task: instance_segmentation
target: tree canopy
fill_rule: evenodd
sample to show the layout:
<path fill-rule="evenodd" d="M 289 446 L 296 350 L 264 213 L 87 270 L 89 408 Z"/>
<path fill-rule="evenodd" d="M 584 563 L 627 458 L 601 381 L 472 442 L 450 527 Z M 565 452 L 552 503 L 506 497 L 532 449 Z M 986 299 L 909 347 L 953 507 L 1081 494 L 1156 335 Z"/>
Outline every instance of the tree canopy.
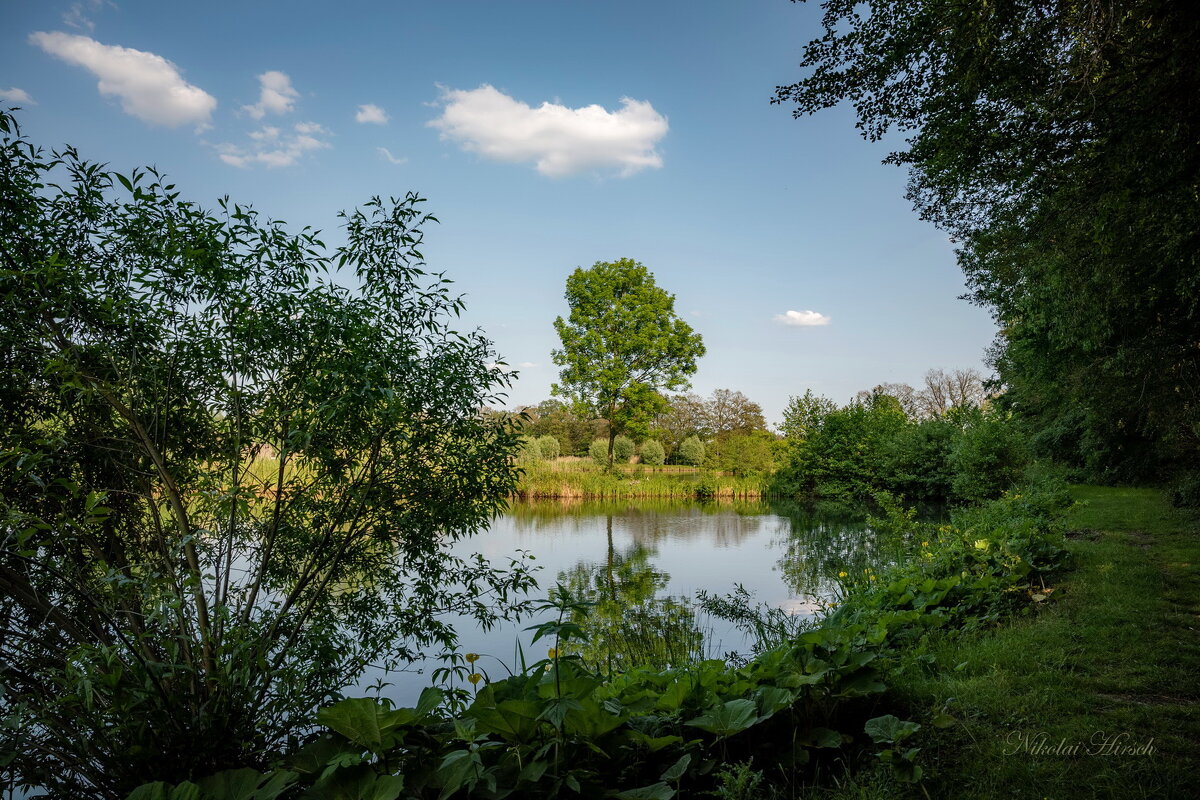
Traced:
<path fill-rule="evenodd" d="M 608 461 L 611 466 L 614 440 L 620 432 L 641 433 L 664 403 L 660 391 L 684 389 L 705 351 L 700 335 L 674 312 L 674 296 L 658 286 L 645 266 L 628 258 L 612 262 L 598 262 L 589 269 L 577 268 L 567 280 L 565 295 L 571 312 L 566 320 L 558 316 L 554 324 L 563 347 L 553 351 L 553 362 L 561 367 L 560 382 L 551 389 L 555 395 L 567 397 L 608 421 Z"/>
<path fill-rule="evenodd" d="M 1189 5 L 1171 0 L 945 3 L 932 0 L 831 0 L 823 4 L 824 34 L 805 45 L 801 80 L 777 89 L 774 102 L 792 104 L 797 117 L 848 101 L 856 108 L 862 133 L 875 141 L 894 131 L 908 138 L 887 160 L 911 168 L 909 196 L 921 214 L 953 235 L 974 301 L 992 310 L 1001 329 L 991 356 L 1006 390 L 1001 402 L 1030 422 L 1042 451 L 1075 461 L 1099 476 L 1153 477 L 1200 461 L 1200 244 L 1194 223 L 1200 214 L 1200 64 L 1195 54 L 1200 18 Z"/>

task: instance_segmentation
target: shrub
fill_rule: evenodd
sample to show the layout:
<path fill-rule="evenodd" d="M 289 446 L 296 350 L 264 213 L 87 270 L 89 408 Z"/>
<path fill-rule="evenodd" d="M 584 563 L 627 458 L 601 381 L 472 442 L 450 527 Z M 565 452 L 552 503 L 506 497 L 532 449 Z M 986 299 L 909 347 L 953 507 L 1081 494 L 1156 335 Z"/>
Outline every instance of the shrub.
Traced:
<path fill-rule="evenodd" d="M 950 451 L 948 463 L 952 476 L 952 495 L 957 501 L 977 502 L 997 497 L 1018 481 L 1029 462 L 1029 450 L 1015 426 L 1000 415 L 977 413 L 974 419 L 968 423 Z"/>
<path fill-rule="evenodd" d="M 614 463 L 622 464 L 628 462 L 634 454 L 636 448 L 634 443 L 629 437 L 622 435 L 618 435 L 615 439 L 613 444 L 614 456 Z"/>
<path fill-rule="evenodd" d="M 591 442 L 588 451 L 589 455 L 595 463 L 602 466 L 606 466 L 608 462 L 608 442 L 604 439 L 596 439 Z"/>
<path fill-rule="evenodd" d="M 555 436 L 549 435 L 545 435 L 540 437 L 536 440 L 539 453 L 543 460 L 553 460 L 559 457 L 560 453 L 560 445 L 559 441 Z"/>
<path fill-rule="evenodd" d="M 641 457 L 642 463 L 653 466 L 661 466 L 665 461 L 665 450 L 660 442 L 653 440 L 648 440 L 641 445 Z"/>
<path fill-rule="evenodd" d="M 705 460 L 706 466 L 712 469 L 731 472 L 736 476 L 760 475 L 772 472 L 774 468 L 774 451 L 776 443 L 776 438 L 766 431 L 755 431 L 748 433 L 735 433 L 721 436 L 710 445 Z"/>
<path fill-rule="evenodd" d="M 697 436 L 690 436 L 681 443 L 678 450 L 678 460 L 687 465 L 697 466 L 702 463 L 705 457 L 705 446 Z"/>
<path fill-rule="evenodd" d="M 210 214 L 152 170 L 119 175 L 81 160 L 73 149 L 48 156 L 22 137 L 12 116 L 0 111 L 1 234 L 5 263 L 0 272 L 0 348 L 6 373 L 0 399 L 0 644 L 0 784 L 37 785 L 54 797 L 122 798 L 145 781 L 199 777 L 223 768 L 260 766 L 311 728 L 312 711 L 356 682 L 366 666 L 405 667 L 420 649 L 454 644 L 448 611 L 466 608 L 493 622 L 503 600 L 520 597 L 529 576 L 454 555 L 454 542 L 486 526 L 517 486 L 511 460 L 518 438 L 509 427 L 476 411 L 496 402 L 507 383 L 488 340 L 448 328 L 463 306 L 442 278 L 422 271 L 422 199 L 378 200 L 344 216 L 344 245 L 328 249 L 309 228 L 296 232 L 225 200 Z"/>

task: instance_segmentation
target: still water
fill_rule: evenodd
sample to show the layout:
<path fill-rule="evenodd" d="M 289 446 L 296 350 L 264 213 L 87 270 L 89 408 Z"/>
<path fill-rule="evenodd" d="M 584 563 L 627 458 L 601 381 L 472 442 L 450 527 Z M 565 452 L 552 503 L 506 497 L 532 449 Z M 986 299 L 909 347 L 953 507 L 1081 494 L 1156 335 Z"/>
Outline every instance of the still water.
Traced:
<path fill-rule="evenodd" d="M 535 558 L 541 598 L 558 582 L 598 603 L 589 626 L 597 643 L 628 636 L 665 644 L 668 662 L 747 652 L 753 641 L 733 623 L 695 610 L 697 592 L 724 595 L 743 585 L 754 601 L 806 618 L 819 613 L 820 604 L 836 597 L 838 573 L 879 566 L 887 557 L 878 539 L 862 519 L 819 514 L 800 505 L 769 502 L 637 501 L 570 502 L 519 502 L 482 533 L 457 545 L 459 554 L 479 552 L 500 565 L 518 551 L 526 551 Z M 546 656 L 547 640 L 529 645 L 531 634 L 522 630 L 542 617 L 481 631 L 468 619 L 459 624 L 460 651 L 483 654 L 478 665 L 493 678 L 503 677 L 518 661 L 516 645 L 520 638 L 529 664 Z M 440 662 L 430 658 L 407 672 L 388 674 L 382 694 L 403 704 L 412 702 Z M 594 647 L 585 657 L 613 659 L 611 654 L 597 654 Z M 360 684 L 363 689 L 381 676 L 372 673 Z"/>

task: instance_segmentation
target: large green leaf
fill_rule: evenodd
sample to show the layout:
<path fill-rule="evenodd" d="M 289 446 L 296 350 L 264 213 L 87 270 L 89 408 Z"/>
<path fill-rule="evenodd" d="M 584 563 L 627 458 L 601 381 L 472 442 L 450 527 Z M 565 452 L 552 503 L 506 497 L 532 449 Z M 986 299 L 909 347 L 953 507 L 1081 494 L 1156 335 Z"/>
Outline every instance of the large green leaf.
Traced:
<path fill-rule="evenodd" d="M 743 698 L 730 701 L 712 708 L 707 712 L 685 723 L 720 736 L 729 736 L 749 728 L 758 721 L 756 705 L 752 700 Z"/>
<path fill-rule="evenodd" d="M 370 698 L 349 698 L 321 710 L 317 713 L 317 721 L 347 738 L 353 742 L 376 752 L 382 744 L 379 722 L 381 708 L 378 702 Z"/>

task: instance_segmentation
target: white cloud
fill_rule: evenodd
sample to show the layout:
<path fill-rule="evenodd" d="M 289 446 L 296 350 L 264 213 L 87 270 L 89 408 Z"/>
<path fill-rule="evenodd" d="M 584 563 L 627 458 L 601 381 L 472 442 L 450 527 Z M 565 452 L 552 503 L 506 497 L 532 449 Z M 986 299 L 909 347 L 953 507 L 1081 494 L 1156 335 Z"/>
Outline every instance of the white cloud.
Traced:
<path fill-rule="evenodd" d="M 800 311 L 790 310 L 783 314 L 775 315 L 774 320 L 783 324 L 790 326 L 798 326 L 803 327 L 828 325 L 831 321 L 830 317 L 811 310 Z"/>
<path fill-rule="evenodd" d="M 388 122 L 389 118 L 387 114 L 381 107 L 371 104 L 359 105 L 355 118 L 356 122 L 360 123 L 385 124 Z"/>
<path fill-rule="evenodd" d="M 648 103 L 622 97 L 620 109 L 611 112 L 596 104 L 574 109 L 560 104 L 545 102 L 536 109 L 485 84 L 474 90 L 443 89 L 443 114 L 427 124 L 440 130 L 442 138 L 459 142 L 463 149 L 493 160 L 515 163 L 533 162 L 540 173 L 556 177 L 603 169 L 616 169 L 622 178 L 649 167 L 662 167 L 662 157 L 654 148 L 668 131 L 668 121 Z"/>
<path fill-rule="evenodd" d="M 536 362 L 524 361 L 526 362 L 521 362 L 517 365 L 522 368 L 534 368 L 538 366 Z"/>
<path fill-rule="evenodd" d="M 0 100 L 13 103 L 23 103 L 27 105 L 36 105 L 36 102 L 23 90 L 19 88 L 13 87 L 6 90 L 0 90 Z"/>
<path fill-rule="evenodd" d="M 393 165 L 402 165 L 408 162 L 408 157 L 395 157 L 386 147 L 377 147 L 377 152 L 379 152 L 383 158 Z"/>
<path fill-rule="evenodd" d="M 295 124 L 290 131 L 285 132 L 275 126 L 265 126 L 248 134 L 253 143 L 245 147 L 226 143 L 217 146 L 220 159 L 227 164 L 241 168 L 246 168 L 258 165 L 274 168 L 290 166 L 298 162 L 306 153 L 331 147 L 328 141 L 319 137 L 327 137 L 330 133 L 317 123 L 304 122 Z"/>
<path fill-rule="evenodd" d="M 291 111 L 299 94 L 291 85 L 289 75 L 280 71 L 272 70 L 258 76 L 260 87 L 260 96 L 257 104 L 243 106 L 242 110 L 254 119 L 261 119 L 269 113 L 274 114 L 283 114 Z"/>
<path fill-rule="evenodd" d="M 104 45 L 88 37 L 60 32 L 34 32 L 28 39 L 46 52 L 72 64 L 85 67 L 99 78 L 98 88 L 101 94 L 119 97 L 124 111 L 147 122 L 169 126 L 193 123 L 205 126 L 217 104 L 216 99 L 199 88 L 184 81 L 175 65 L 156 54 L 118 46 Z"/>
<path fill-rule="evenodd" d="M 82 2 L 74 2 L 62 16 L 63 23 L 70 27 L 80 30 L 85 30 L 90 33 L 94 30 L 95 24 L 89 16 L 91 12 L 99 11 L 106 5 L 106 0 L 86 0 Z M 116 4 L 107 3 L 112 6 Z"/>

